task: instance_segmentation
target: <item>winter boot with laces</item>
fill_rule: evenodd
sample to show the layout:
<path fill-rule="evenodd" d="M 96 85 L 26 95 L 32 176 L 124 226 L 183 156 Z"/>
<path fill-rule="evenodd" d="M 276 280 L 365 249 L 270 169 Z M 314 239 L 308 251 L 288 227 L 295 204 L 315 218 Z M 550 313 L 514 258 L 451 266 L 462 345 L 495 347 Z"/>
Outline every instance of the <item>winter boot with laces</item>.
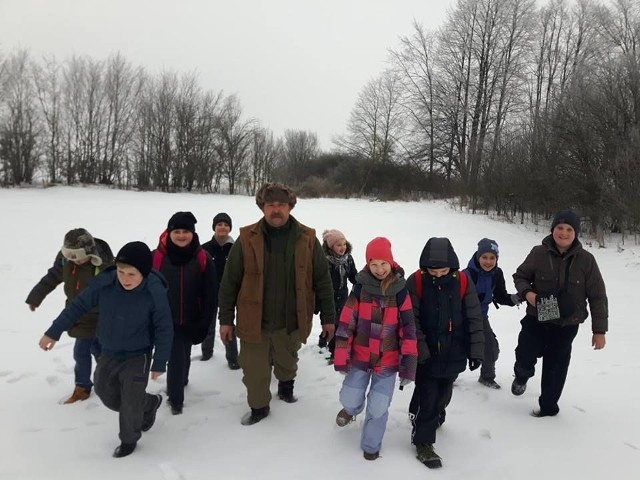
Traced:
<path fill-rule="evenodd" d="M 70 404 L 88 399 L 90 395 L 90 390 L 83 387 L 77 385 L 74 390 L 71 396 L 65 400 L 64 400 L 63 404 Z"/>
<path fill-rule="evenodd" d="M 343 427 L 347 425 L 355 420 L 355 416 L 348 414 L 344 408 L 343 407 L 338 413 L 336 417 L 336 423 L 339 427 Z"/>
<path fill-rule="evenodd" d="M 416 446 L 417 453 L 416 458 L 422 463 L 429 468 L 440 468 L 442 465 L 441 459 L 434 450 L 432 444 L 426 443 L 428 444 L 421 444 Z"/>

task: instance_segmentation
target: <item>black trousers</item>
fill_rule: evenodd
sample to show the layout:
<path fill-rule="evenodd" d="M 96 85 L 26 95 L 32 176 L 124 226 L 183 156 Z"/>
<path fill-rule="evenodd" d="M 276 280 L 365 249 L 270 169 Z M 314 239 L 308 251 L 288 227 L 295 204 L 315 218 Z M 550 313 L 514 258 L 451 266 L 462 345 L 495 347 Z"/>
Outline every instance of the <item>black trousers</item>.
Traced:
<path fill-rule="evenodd" d="M 170 358 L 167 367 L 167 390 L 169 401 L 173 406 L 182 406 L 184 402 L 184 387 L 188 382 L 188 378 L 191 362 L 190 358 L 191 354 L 192 342 L 191 336 L 180 331 L 174 330 L 174 334 Z"/>
<path fill-rule="evenodd" d="M 428 443 L 433 444 L 436 440 L 436 431 L 439 425 L 439 419 L 441 414 L 446 408 L 451 399 L 453 388 L 453 384 L 458 375 L 446 377 L 432 377 L 427 374 L 428 369 L 422 365 L 418 365 L 414 390 L 410 405 L 410 411 L 412 422 L 412 444 L 416 445 Z"/>
<path fill-rule="evenodd" d="M 201 350 L 203 355 L 213 353 L 214 347 L 216 324 L 215 319 L 210 325 L 207 335 L 201 344 Z M 237 363 L 238 359 L 238 342 L 237 338 L 234 334 L 230 342 L 225 345 L 226 357 L 227 362 L 233 362 Z"/>
<path fill-rule="evenodd" d="M 480 372 L 480 377 L 490 380 L 494 380 L 496 375 L 495 372 L 495 367 L 499 354 L 499 345 L 498 341 L 487 316 L 483 317 L 484 343 L 484 354 Z"/>
<path fill-rule="evenodd" d="M 534 317 L 527 315 L 521 321 L 521 328 L 515 353 L 516 359 L 514 367 L 514 373 L 519 380 L 527 380 L 533 376 L 538 358 L 542 358 L 541 394 L 539 398 L 539 405 L 542 411 L 551 415 L 557 414 L 559 410 L 558 402 L 563 390 L 567 375 L 571 357 L 572 343 L 578 331 L 578 325 L 564 326 L 540 322 Z"/>
<path fill-rule="evenodd" d="M 144 413 L 148 411 L 155 406 L 155 397 L 145 392 L 148 381 L 151 355 L 147 354 L 127 359 L 109 357 L 103 354 L 99 357 L 94 375 L 94 389 L 96 393 L 106 407 L 119 413 L 119 437 L 122 443 L 135 443 L 141 438 L 141 429 Z"/>

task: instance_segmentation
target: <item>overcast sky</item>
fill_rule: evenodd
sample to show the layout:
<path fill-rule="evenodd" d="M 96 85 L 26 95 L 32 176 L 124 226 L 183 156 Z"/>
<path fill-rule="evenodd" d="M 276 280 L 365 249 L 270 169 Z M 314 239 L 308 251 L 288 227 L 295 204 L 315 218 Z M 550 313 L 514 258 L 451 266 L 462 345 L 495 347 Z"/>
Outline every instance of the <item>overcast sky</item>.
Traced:
<path fill-rule="evenodd" d="M 120 50 L 133 64 L 143 66 L 153 74 L 167 68 L 181 73 L 196 72 L 204 89 L 238 94 L 246 117 L 255 117 L 280 136 L 286 128 L 317 132 L 322 149 L 330 149 L 332 136 L 344 133 L 347 119 L 358 93 L 367 81 L 383 71 L 388 49 L 397 46 L 398 36 L 411 34 L 414 18 L 428 28 L 440 27 L 453 0 L 114 0 L 0 0 L 0 52 L 5 55 L 18 47 L 28 47 L 36 59 L 43 54 L 54 54 L 61 60 L 76 54 L 86 54 L 95 59 L 103 59 Z"/>

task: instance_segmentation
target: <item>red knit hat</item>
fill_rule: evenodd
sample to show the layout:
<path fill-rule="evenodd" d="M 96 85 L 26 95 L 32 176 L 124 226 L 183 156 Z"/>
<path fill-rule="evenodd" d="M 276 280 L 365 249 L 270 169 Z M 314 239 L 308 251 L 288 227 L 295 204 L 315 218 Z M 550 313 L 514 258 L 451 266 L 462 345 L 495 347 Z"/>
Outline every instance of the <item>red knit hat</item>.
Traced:
<path fill-rule="evenodd" d="M 395 265 L 391 248 L 391 243 L 386 237 L 376 237 L 367 244 L 366 249 L 366 262 L 368 265 L 371 260 L 383 260 L 393 265 Z"/>

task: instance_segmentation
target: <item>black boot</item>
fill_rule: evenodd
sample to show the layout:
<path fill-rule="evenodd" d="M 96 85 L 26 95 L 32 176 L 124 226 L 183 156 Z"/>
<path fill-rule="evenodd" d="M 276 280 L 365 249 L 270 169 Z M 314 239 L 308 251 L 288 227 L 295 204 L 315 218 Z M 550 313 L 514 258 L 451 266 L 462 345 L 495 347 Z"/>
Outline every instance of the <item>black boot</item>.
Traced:
<path fill-rule="evenodd" d="M 124 457 L 130 455 L 135 449 L 137 444 L 135 443 L 121 443 L 121 445 L 117 447 L 116 448 L 113 453 L 113 457 L 118 458 Z"/>
<path fill-rule="evenodd" d="M 251 408 L 251 411 L 244 416 L 241 421 L 241 424 L 247 426 L 252 425 L 259 422 L 268 416 L 270 411 L 270 406 L 265 406 L 267 407 L 257 408 L 258 409 Z"/>
<path fill-rule="evenodd" d="M 151 429 L 155 422 L 156 418 L 157 412 L 163 400 L 161 394 L 153 395 L 153 401 L 151 406 L 149 410 L 144 412 L 143 421 L 141 428 L 142 432 L 146 432 Z"/>
<path fill-rule="evenodd" d="M 238 360 L 238 350 L 237 341 L 235 337 L 225 346 L 226 352 L 226 358 L 228 366 L 231 370 L 236 370 L 241 369 Z"/>
<path fill-rule="evenodd" d="M 294 403 L 298 400 L 293 394 L 294 380 L 289 380 L 287 381 L 279 381 L 278 388 L 278 398 L 288 403 Z"/>

